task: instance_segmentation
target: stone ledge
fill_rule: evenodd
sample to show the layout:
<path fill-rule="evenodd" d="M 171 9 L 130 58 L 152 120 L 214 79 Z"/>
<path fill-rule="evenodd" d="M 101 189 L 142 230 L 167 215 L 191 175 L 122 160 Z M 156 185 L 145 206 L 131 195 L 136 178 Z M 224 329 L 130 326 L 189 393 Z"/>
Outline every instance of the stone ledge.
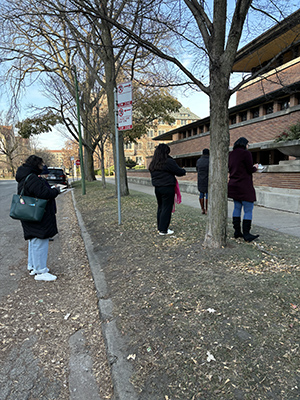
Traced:
<path fill-rule="evenodd" d="M 264 207 L 269 208 L 297 213 L 300 213 L 300 190 L 296 189 L 270 188 L 272 187 L 259 187 L 255 187 L 256 192 L 257 200 L 256 204 Z M 184 193 L 186 193 L 198 195 L 197 182 L 180 181 L 180 190 Z M 142 185 L 151 186 L 151 178 L 133 177 L 128 177 L 128 182 Z"/>

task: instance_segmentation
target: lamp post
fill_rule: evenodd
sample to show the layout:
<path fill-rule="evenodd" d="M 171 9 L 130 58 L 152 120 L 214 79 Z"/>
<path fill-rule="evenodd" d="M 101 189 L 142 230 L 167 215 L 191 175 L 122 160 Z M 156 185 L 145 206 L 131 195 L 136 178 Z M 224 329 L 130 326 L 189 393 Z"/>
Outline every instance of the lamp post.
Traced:
<path fill-rule="evenodd" d="M 79 96 L 78 84 L 76 67 L 74 64 L 71 68 L 74 73 L 75 87 L 76 95 L 77 113 L 78 125 L 79 145 L 79 151 L 80 163 L 81 173 L 82 193 L 84 195 L 86 194 L 85 181 L 85 176 L 83 160 L 82 142 L 81 127 L 80 117 Z"/>

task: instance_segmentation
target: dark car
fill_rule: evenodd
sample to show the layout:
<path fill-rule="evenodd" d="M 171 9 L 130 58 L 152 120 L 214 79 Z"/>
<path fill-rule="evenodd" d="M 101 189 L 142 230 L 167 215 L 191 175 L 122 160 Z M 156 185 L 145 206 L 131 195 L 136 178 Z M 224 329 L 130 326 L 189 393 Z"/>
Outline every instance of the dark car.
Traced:
<path fill-rule="evenodd" d="M 68 186 L 68 181 L 67 176 L 63 169 L 61 168 L 48 167 L 49 173 L 47 177 L 46 178 L 50 185 L 59 184 Z"/>

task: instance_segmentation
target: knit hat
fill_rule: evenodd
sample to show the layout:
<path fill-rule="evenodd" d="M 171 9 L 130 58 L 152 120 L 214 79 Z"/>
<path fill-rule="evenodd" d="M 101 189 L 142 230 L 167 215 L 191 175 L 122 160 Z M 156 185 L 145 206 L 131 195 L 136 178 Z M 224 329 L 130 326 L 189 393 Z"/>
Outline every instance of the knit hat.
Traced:
<path fill-rule="evenodd" d="M 209 155 L 209 149 L 205 148 L 204 150 L 203 148 L 202 154 L 205 155 Z"/>

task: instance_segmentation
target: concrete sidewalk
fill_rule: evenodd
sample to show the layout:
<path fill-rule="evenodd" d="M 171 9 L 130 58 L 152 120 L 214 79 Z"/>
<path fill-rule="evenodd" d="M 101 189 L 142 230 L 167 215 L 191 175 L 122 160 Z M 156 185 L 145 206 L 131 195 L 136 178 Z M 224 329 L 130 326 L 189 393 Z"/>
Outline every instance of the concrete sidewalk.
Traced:
<path fill-rule="evenodd" d="M 300 214 L 267 208 L 255 205 L 253 215 L 253 224 L 262 227 L 298 237 L 300 237 Z M 200 208 L 198 196 L 194 194 L 182 193 L 182 204 L 196 208 Z M 146 193 L 154 196 L 154 189 L 152 186 L 133 183 L 130 182 L 130 178 L 128 178 L 129 185 L 129 189 Z M 228 215 L 231 220 L 233 206 L 233 202 L 228 200 Z M 114 179 L 107 179 L 107 182 L 115 184 Z"/>

